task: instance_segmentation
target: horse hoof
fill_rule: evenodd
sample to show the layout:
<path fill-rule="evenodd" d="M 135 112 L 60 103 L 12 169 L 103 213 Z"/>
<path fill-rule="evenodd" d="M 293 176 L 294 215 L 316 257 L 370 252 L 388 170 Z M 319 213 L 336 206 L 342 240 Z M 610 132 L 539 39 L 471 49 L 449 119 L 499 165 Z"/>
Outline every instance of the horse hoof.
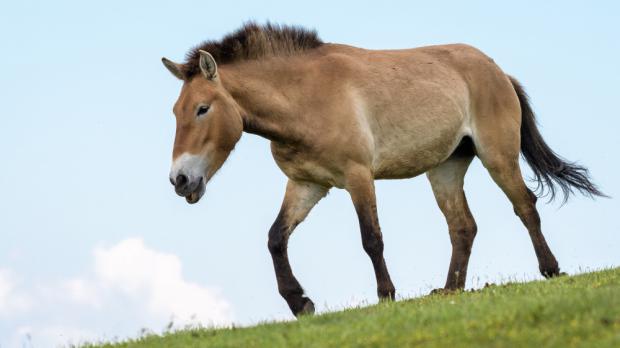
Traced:
<path fill-rule="evenodd" d="M 569 275 L 565 272 L 556 272 L 558 273 L 553 273 L 550 275 L 549 276 L 545 276 L 545 278 L 553 278 L 566 276 Z"/>
<path fill-rule="evenodd" d="M 428 294 L 431 295 L 446 295 L 451 294 L 455 292 L 455 290 L 443 288 L 436 288 L 438 289 L 434 289 Z"/>
<path fill-rule="evenodd" d="M 295 316 L 299 318 L 300 316 L 313 315 L 315 311 L 314 303 L 308 298 L 304 297 L 303 300 L 305 301 L 302 308 L 299 312 L 295 313 Z"/>
<path fill-rule="evenodd" d="M 378 297 L 380 302 L 388 302 L 395 301 L 395 291 L 393 287 L 392 289 L 385 291 L 378 291 Z"/>
<path fill-rule="evenodd" d="M 546 279 L 562 276 L 567 274 L 564 272 L 560 272 L 559 268 L 552 268 L 547 270 L 542 270 L 541 273 L 543 277 L 548 278 Z"/>

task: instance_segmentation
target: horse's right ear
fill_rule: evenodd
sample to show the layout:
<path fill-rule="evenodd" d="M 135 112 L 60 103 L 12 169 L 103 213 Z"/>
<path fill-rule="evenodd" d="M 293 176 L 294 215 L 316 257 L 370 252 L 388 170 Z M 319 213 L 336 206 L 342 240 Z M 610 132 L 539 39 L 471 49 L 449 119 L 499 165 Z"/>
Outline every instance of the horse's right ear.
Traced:
<path fill-rule="evenodd" d="M 182 71 L 182 67 L 181 64 L 175 63 L 164 57 L 163 56 L 162 61 L 162 62 L 167 69 L 176 77 L 181 80 L 182 80 L 186 79 Z"/>

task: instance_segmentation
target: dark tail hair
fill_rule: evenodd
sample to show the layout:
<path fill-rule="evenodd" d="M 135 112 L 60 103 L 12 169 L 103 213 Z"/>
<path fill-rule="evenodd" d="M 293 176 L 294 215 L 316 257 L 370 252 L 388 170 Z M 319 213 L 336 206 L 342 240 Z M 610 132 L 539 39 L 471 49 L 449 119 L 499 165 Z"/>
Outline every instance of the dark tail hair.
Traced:
<path fill-rule="evenodd" d="M 524 158 L 532 169 L 538 185 L 536 189 L 542 196 L 546 195 L 545 187 L 549 190 L 551 202 L 556 196 L 558 186 L 563 194 L 563 204 L 567 201 L 570 195 L 574 193 L 574 189 L 589 197 L 599 196 L 606 197 L 590 179 L 587 168 L 566 160 L 562 158 L 551 149 L 544 141 L 538 129 L 534 113 L 530 105 L 528 96 L 521 85 L 515 78 L 508 76 L 517 94 L 522 109 L 522 120 L 520 132 L 521 136 L 521 151 Z"/>

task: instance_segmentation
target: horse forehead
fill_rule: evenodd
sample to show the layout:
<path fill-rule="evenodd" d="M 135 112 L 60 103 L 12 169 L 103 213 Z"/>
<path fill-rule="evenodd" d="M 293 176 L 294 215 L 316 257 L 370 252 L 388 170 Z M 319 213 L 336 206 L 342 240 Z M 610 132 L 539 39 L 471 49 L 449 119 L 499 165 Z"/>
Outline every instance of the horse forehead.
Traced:
<path fill-rule="evenodd" d="M 190 87 L 188 83 L 185 83 L 182 88 L 178 98 L 173 107 L 173 112 L 177 115 L 181 115 L 186 109 L 191 107 L 199 96 L 195 88 Z"/>
<path fill-rule="evenodd" d="M 182 90 L 180 97 L 184 99 L 184 103 L 193 103 L 201 101 L 213 99 L 218 92 L 217 87 L 208 81 L 200 77 L 196 77 L 191 80 L 185 83 Z"/>

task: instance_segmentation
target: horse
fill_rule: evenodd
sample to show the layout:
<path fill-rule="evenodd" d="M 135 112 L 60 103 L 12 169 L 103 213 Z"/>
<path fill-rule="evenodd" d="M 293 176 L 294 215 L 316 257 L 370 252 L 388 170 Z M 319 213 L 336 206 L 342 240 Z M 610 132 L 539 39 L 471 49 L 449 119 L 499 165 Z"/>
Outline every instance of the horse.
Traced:
<path fill-rule="evenodd" d="M 540 217 L 536 209 L 537 195 L 527 187 L 521 173 L 519 159 L 520 153 L 532 169 L 538 185 L 538 195 L 550 194 L 552 200 L 561 189 L 565 201 L 575 190 L 592 197 L 604 195 L 590 179 L 586 168 L 563 159 L 546 144 L 540 133 L 527 95 L 519 82 L 502 71 L 494 61 L 476 48 L 463 44 L 440 45 L 398 50 L 371 50 L 322 41 L 315 30 L 269 23 L 261 25 L 250 22 L 220 40 L 203 42 L 188 52 L 184 64 L 162 58 L 163 65 L 184 84 L 173 109 L 176 119 L 176 129 L 169 180 L 178 194 L 191 204 L 198 202 L 204 194 L 206 185 L 226 160 L 245 131 L 269 139 L 273 158 L 288 180 L 281 208 L 268 234 L 268 249 L 272 258 L 279 292 L 295 316 L 314 313 L 315 307 L 292 272 L 287 253 L 287 243 L 296 226 L 302 222 L 313 207 L 334 187 L 348 191 L 358 217 L 363 248 L 370 258 L 375 272 L 379 300 L 395 300 L 395 290 L 383 256 L 384 246 L 377 211 L 374 180 L 412 178 L 425 172 L 437 202 L 447 222 L 452 251 L 445 287 L 433 292 L 449 292 L 464 288 L 471 249 L 477 230 L 463 188 L 465 174 L 474 157 L 478 157 L 494 181 L 503 191 L 529 233 L 538 261 L 540 273 L 547 278 L 561 275 L 560 268 L 541 231 Z"/>

